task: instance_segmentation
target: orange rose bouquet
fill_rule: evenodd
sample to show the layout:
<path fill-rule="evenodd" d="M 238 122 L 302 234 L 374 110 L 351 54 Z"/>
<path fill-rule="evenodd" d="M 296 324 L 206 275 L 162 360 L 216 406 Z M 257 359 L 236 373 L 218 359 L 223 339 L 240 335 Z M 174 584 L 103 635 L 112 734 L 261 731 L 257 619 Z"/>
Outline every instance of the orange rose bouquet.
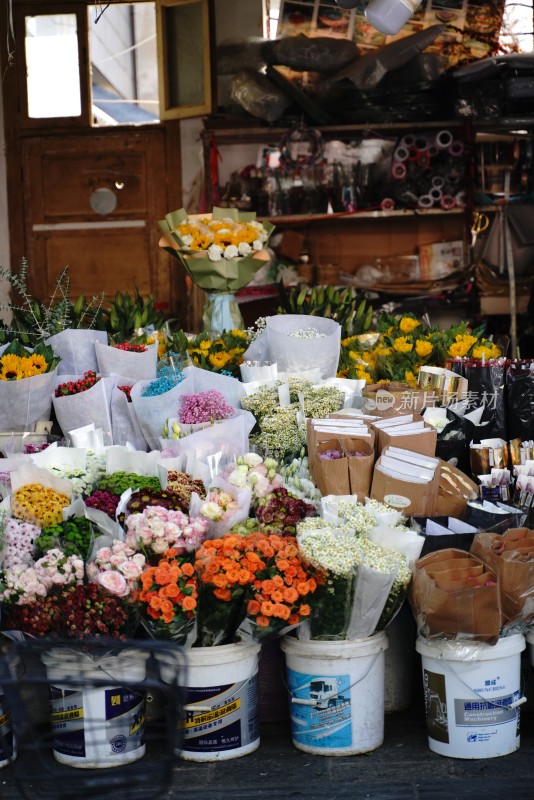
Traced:
<path fill-rule="evenodd" d="M 198 646 L 210 646 L 230 643 L 238 639 L 251 639 L 261 641 L 279 636 L 308 617 L 310 613 L 309 599 L 316 590 L 316 569 L 303 566 L 295 538 L 257 532 L 242 536 L 229 534 L 221 538 L 206 541 L 196 553 L 195 568 L 199 584 L 199 602 L 197 616 Z"/>
<path fill-rule="evenodd" d="M 152 638 L 171 641 L 181 645 L 191 644 L 195 634 L 195 622 L 198 592 L 196 578 L 193 566 L 190 562 L 180 557 L 175 549 L 168 549 L 156 566 L 148 566 L 141 575 L 141 589 L 136 592 L 135 598 L 140 608 L 142 625 Z"/>

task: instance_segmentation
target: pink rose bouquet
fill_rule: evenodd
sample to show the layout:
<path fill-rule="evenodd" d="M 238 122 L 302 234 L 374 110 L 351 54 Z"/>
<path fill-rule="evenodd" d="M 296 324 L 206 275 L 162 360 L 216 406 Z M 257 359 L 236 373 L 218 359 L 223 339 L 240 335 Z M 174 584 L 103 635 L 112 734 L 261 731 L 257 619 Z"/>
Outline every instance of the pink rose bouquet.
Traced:
<path fill-rule="evenodd" d="M 144 555 L 131 548 L 125 541 L 114 540 L 109 547 L 103 547 L 97 550 L 94 558 L 87 566 L 87 575 L 89 582 L 97 584 L 108 593 L 121 598 L 127 597 L 138 588 L 141 575 L 146 566 L 146 559 Z"/>
<path fill-rule="evenodd" d="M 210 523 L 202 517 L 191 518 L 181 511 L 168 509 L 158 506 L 147 506 L 142 513 L 132 514 L 125 519 L 126 536 L 125 541 L 128 546 L 135 550 L 140 550 L 146 553 L 147 557 L 164 554 L 167 550 L 173 548 L 179 556 L 188 553 L 192 553 L 200 546 L 206 535 Z"/>

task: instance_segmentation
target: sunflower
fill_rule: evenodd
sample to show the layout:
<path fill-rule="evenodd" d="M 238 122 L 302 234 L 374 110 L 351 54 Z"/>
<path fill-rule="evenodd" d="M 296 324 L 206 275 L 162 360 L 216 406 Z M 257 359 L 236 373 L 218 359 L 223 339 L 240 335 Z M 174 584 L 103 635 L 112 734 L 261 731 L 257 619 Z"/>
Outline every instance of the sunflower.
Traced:
<path fill-rule="evenodd" d="M 30 374 L 40 374 L 46 372 L 48 366 L 45 358 L 41 355 L 36 353 L 32 353 L 26 358 L 22 359 L 24 363 L 24 367 L 26 370 L 30 369 L 35 370 Z"/>
<path fill-rule="evenodd" d="M 19 380 L 25 377 L 23 365 L 23 359 L 13 354 L 6 354 L 0 358 L 0 378 L 3 380 Z"/>

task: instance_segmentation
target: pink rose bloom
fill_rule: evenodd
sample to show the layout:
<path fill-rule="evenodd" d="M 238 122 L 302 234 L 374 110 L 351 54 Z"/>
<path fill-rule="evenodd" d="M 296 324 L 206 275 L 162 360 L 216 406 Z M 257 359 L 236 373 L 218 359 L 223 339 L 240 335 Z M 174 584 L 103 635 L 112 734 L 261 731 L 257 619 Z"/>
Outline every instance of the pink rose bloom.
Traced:
<path fill-rule="evenodd" d="M 262 498 L 267 496 L 271 491 L 271 484 L 269 480 L 265 477 L 260 477 L 256 483 L 254 487 L 254 493 L 257 497 Z"/>
<path fill-rule="evenodd" d="M 259 464 L 251 469 L 250 468 L 249 475 L 252 473 L 254 474 L 258 474 L 263 476 L 267 476 L 267 469 L 263 463 Z"/>
<path fill-rule="evenodd" d="M 126 597 L 130 591 L 128 584 L 124 576 L 118 572 L 109 570 L 111 571 L 105 571 L 98 574 L 96 581 L 100 586 L 111 594 L 118 597 Z"/>
<path fill-rule="evenodd" d="M 107 547 L 101 547 L 97 552 L 95 558 L 96 559 L 102 562 L 108 561 L 111 557 L 112 553 L 111 548 Z"/>
<path fill-rule="evenodd" d="M 169 543 L 164 539 L 159 538 L 152 541 L 151 547 L 152 551 L 157 554 L 163 554 L 169 547 Z"/>
<path fill-rule="evenodd" d="M 143 567 L 134 562 L 135 561 L 129 560 L 131 561 L 126 561 L 120 566 L 120 571 L 128 581 L 137 580 L 143 571 Z M 143 557 L 143 561 L 145 560 Z"/>

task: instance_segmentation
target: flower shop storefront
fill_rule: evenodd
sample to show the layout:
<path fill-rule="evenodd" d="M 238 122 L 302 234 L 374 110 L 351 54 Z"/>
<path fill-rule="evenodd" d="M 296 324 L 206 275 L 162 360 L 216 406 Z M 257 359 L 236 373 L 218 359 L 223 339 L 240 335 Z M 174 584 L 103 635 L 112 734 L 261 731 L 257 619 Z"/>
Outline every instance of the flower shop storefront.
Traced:
<path fill-rule="evenodd" d="M 356 756 L 382 747 L 385 715 L 411 704 L 420 654 L 429 750 L 453 758 L 483 759 L 509 755 L 520 747 L 519 709 L 525 700 L 520 680 L 521 655 L 534 640 L 534 426 L 534 370 L 531 362 L 512 360 L 482 327 L 463 322 L 442 330 L 413 315 L 358 309 L 370 320 L 365 333 L 356 333 L 351 315 L 341 322 L 324 315 L 278 313 L 245 330 L 236 314 L 233 294 L 260 266 L 271 228 L 248 216 L 188 217 L 182 209 L 162 221 L 163 245 L 177 254 L 177 264 L 208 296 L 202 334 L 173 329 L 168 320 L 117 329 L 118 305 L 103 317 L 63 298 L 46 306 L 27 295 L 16 324 L 3 326 L 0 358 L 2 529 L 0 592 L 3 658 L 4 764 L 15 770 L 33 729 L 44 725 L 52 758 L 77 776 L 81 767 L 119 775 L 125 765 L 143 761 L 158 742 L 175 760 L 218 761 L 246 756 L 261 747 L 262 725 L 274 719 L 288 726 L 294 747 L 315 755 Z M 30 678 L 39 669 L 45 696 L 39 719 L 21 720 Z M 145 701 L 157 692 L 165 698 L 160 708 Z M 25 687 L 20 705 L 14 702 L 16 687 Z"/>

